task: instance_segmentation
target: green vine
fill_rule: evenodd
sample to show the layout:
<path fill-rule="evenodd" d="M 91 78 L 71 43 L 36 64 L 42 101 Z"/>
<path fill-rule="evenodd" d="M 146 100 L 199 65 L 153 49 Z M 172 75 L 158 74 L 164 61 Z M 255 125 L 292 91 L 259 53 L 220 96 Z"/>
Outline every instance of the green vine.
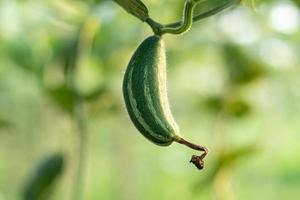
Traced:
<path fill-rule="evenodd" d="M 156 35 L 162 35 L 167 33 L 174 34 L 181 34 L 186 32 L 191 28 L 193 20 L 193 12 L 196 5 L 202 1 L 200 0 L 187 0 L 185 3 L 184 9 L 184 13 L 183 17 L 182 22 L 180 22 L 179 26 L 172 27 L 168 26 L 165 26 L 161 25 L 153 20 L 149 17 L 146 21 L 151 27 L 153 31 Z"/>
<path fill-rule="evenodd" d="M 182 34 L 188 31 L 191 27 L 193 22 L 199 21 L 203 19 L 211 16 L 217 14 L 217 13 L 238 3 L 242 1 L 240 0 L 234 0 L 226 2 L 214 8 L 203 13 L 197 14 L 194 17 L 194 9 L 198 4 L 203 2 L 203 0 L 186 0 L 184 8 L 184 12 L 182 20 L 177 22 L 164 25 L 161 24 L 157 22 L 151 18 L 150 17 L 145 20 L 147 24 L 151 27 L 155 35 L 162 35 L 167 33 L 172 34 Z"/>

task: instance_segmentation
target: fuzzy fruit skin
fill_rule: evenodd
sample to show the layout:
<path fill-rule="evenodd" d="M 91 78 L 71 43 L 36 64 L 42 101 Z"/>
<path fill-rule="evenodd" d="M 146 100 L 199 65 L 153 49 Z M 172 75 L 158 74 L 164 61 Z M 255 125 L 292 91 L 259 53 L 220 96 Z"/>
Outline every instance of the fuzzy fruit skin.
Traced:
<path fill-rule="evenodd" d="M 166 59 L 164 43 L 161 37 L 155 35 L 147 38 L 142 42 L 133 55 L 127 67 L 123 82 L 123 94 L 127 110 L 131 120 L 140 133 L 152 142 L 161 146 L 167 146 L 180 138 L 179 129 L 171 113 L 167 96 L 166 79 Z"/>

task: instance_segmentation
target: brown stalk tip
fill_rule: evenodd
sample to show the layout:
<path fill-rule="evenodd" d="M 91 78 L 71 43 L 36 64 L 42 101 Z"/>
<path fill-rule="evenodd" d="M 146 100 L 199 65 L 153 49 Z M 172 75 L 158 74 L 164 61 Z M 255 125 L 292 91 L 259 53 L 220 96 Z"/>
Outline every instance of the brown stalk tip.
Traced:
<path fill-rule="evenodd" d="M 179 140 L 175 140 L 179 143 L 189 147 L 193 149 L 198 151 L 202 151 L 204 152 L 203 154 L 199 156 L 193 155 L 190 161 L 190 163 L 192 163 L 200 170 L 202 170 L 204 167 L 204 162 L 203 160 L 208 153 L 208 149 L 206 147 L 198 145 L 191 143 L 186 140 L 182 138 L 177 139 Z"/>
<path fill-rule="evenodd" d="M 200 170 L 202 170 L 204 167 L 204 161 L 201 159 L 203 159 L 202 156 L 199 156 L 193 155 L 190 161 L 190 163 L 192 163 Z"/>

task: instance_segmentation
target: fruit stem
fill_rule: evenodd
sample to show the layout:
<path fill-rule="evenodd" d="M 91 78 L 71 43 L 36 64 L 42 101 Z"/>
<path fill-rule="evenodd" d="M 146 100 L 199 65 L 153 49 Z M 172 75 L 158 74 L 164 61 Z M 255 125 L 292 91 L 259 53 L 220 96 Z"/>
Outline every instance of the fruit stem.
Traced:
<path fill-rule="evenodd" d="M 206 147 L 198 145 L 191 143 L 188 141 L 182 138 L 180 138 L 175 141 L 177 142 L 198 151 L 203 151 L 204 153 L 199 156 L 195 155 L 193 155 L 190 161 L 192 163 L 200 170 L 204 168 L 204 163 L 203 159 L 205 158 L 208 153 L 208 149 Z"/>

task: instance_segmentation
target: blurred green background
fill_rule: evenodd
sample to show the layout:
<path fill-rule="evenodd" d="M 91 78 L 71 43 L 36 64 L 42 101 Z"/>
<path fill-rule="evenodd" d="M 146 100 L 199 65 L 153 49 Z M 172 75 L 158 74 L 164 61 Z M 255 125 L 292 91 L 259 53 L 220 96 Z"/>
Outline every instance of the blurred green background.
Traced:
<path fill-rule="evenodd" d="M 83 168 L 83 180 L 79 187 L 83 190 L 83 199 L 91 200 L 108 199 L 133 200 L 178 200 L 209 199 L 224 200 L 241 199 L 245 200 L 260 199 L 269 200 L 298 199 L 300 195 L 300 77 L 300 1 L 272 0 L 247 2 L 208 19 L 195 23 L 189 33 L 179 36 L 165 35 L 168 67 L 168 94 L 173 113 L 185 137 L 191 141 L 207 146 L 210 150 L 205 169 L 200 172 L 188 162 L 194 151 L 178 144 L 163 148 L 152 144 L 139 134 L 130 121 L 124 106 L 121 89 L 123 75 L 129 59 L 142 40 L 151 34 L 151 28 L 126 12 L 112 1 L 90 0 L 81 1 L 59 0 L 1 0 L 0 5 L 0 200 L 20 200 L 26 180 L 36 163 L 48 154 L 62 152 L 66 159 L 64 172 L 57 182 L 50 199 L 72 199 L 79 159 L 80 129 L 84 134 L 85 158 Z M 162 23 L 177 21 L 181 17 L 183 0 L 144 0 L 151 17 Z M 70 70 L 74 72 L 73 78 L 68 76 Z"/>

